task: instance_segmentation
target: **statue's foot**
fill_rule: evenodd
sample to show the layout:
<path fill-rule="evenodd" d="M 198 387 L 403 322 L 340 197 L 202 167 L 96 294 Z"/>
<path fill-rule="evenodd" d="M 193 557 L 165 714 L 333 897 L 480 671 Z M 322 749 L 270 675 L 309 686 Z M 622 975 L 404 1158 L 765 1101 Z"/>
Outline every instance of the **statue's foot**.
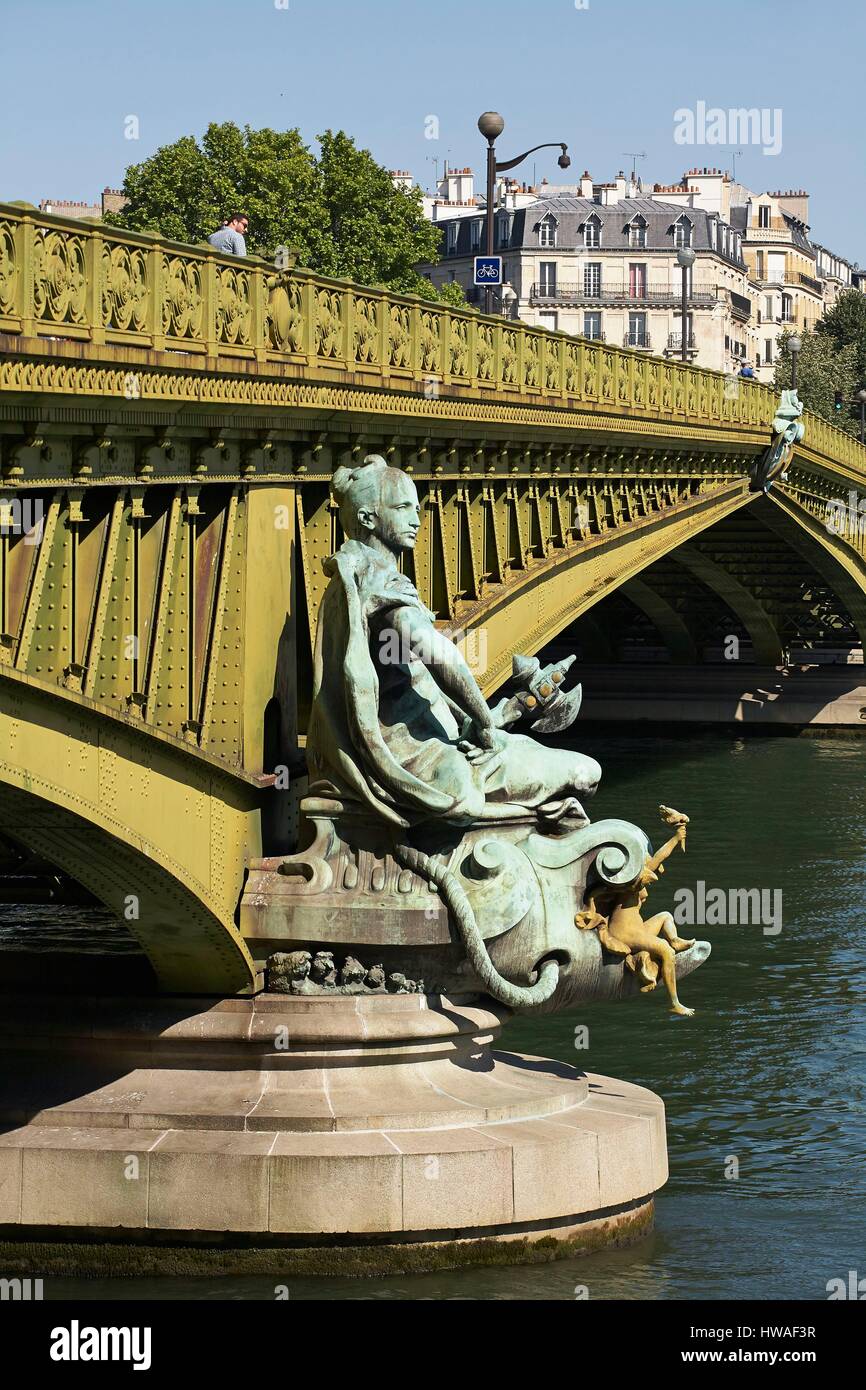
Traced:
<path fill-rule="evenodd" d="M 682 1005 L 678 1001 L 671 1005 L 671 1011 L 672 1013 L 684 1016 L 693 1016 L 695 1011 L 692 1009 Z"/>
<path fill-rule="evenodd" d="M 694 945 L 695 945 L 696 939 L 683 939 L 675 936 L 670 943 L 675 951 L 681 951 L 689 948 Z"/>

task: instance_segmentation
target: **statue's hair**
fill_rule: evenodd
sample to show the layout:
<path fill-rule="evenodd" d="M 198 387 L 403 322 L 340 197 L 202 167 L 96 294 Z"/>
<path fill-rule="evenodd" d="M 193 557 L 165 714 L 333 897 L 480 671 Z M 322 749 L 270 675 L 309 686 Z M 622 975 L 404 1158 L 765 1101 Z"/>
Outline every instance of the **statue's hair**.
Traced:
<path fill-rule="evenodd" d="M 360 508 L 369 507 L 375 510 L 380 504 L 383 482 L 388 472 L 400 472 L 391 467 L 381 455 L 372 454 L 365 457 L 360 465 L 350 468 L 341 465 L 335 472 L 331 481 L 331 491 L 339 506 L 339 516 L 345 534 L 354 539 L 358 531 L 357 515 Z"/>

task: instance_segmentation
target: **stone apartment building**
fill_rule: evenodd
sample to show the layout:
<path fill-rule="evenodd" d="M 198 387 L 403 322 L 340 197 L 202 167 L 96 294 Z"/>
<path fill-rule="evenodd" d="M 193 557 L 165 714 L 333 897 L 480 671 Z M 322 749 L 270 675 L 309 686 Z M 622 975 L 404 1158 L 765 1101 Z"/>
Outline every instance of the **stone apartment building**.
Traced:
<path fill-rule="evenodd" d="M 90 204 L 83 201 L 44 199 L 39 202 L 40 211 L 70 218 L 99 219 L 106 213 L 119 211 L 125 206 L 127 201 L 121 190 L 105 187 L 99 203 Z"/>
<path fill-rule="evenodd" d="M 597 183 L 586 171 L 577 185 L 529 187 L 499 183 L 494 241 L 513 297 L 496 295 L 495 309 L 530 323 L 605 340 L 662 356 L 680 356 L 682 342 L 681 275 L 675 251 L 688 244 L 696 258 L 689 276 L 688 354 L 699 365 L 730 372 L 748 360 L 760 379 L 772 381 L 779 337 L 785 330 L 810 329 L 845 288 L 866 289 L 866 276 L 859 267 L 810 239 L 808 196 L 802 189 L 756 194 L 716 167 L 689 170 L 677 184 L 645 186 L 621 172 L 613 182 Z M 481 306 L 483 293 L 472 288 L 473 257 L 483 251 L 485 199 L 474 192 L 471 169 L 446 171 L 434 197 L 424 198 L 428 217 L 443 224 L 442 261 L 422 268 L 436 286 L 453 279 L 462 284 L 471 303 Z"/>
<path fill-rule="evenodd" d="M 529 323 L 605 341 L 662 356 L 682 355 L 682 274 L 676 250 L 689 246 L 696 256 L 688 277 L 687 351 L 690 360 L 721 371 L 730 370 L 750 355 L 749 326 L 752 308 L 741 236 L 716 213 L 645 196 L 621 172 L 611 184 L 595 184 L 586 173 L 577 188 L 544 185 L 536 190 L 503 189 L 502 204 L 496 212 L 495 245 L 504 258 L 503 274 L 517 298 L 497 306 Z M 472 286 L 474 256 L 482 251 L 485 212 L 464 198 L 461 213 L 444 221 L 443 256 L 439 265 L 422 268 L 436 285 L 457 279 L 472 303 L 483 302 Z"/>

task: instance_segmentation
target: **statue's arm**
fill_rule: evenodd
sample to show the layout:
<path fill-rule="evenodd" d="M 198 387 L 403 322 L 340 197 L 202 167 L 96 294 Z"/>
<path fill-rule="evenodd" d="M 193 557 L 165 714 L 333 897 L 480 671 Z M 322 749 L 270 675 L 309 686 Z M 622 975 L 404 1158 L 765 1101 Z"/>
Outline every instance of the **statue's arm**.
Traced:
<path fill-rule="evenodd" d="M 647 865 L 652 871 L 656 871 L 660 865 L 664 862 L 677 847 L 684 844 L 686 835 L 686 825 L 680 825 L 673 836 L 652 856 L 647 860 Z"/>
<path fill-rule="evenodd" d="M 495 726 L 492 713 L 465 660 L 456 645 L 436 629 L 421 611 L 407 605 L 393 610 L 390 619 L 400 638 L 401 646 L 410 650 L 414 658 L 421 661 L 429 668 L 450 704 L 471 718 L 478 731 L 493 730 Z"/>

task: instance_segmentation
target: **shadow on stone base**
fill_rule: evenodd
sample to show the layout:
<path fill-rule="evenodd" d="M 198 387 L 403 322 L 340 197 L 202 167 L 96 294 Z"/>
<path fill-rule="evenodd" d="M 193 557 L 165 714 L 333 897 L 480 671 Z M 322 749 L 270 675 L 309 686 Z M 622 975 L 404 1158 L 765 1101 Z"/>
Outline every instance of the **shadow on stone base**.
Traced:
<path fill-rule="evenodd" d="M 102 1257 L 80 1238 L 110 1242 L 127 1274 L 136 1271 L 144 1248 L 159 1251 L 164 1274 L 196 1244 L 220 1272 L 239 1271 L 249 1259 L 270 1260 L 267 1267 L 336 1274 L 546 1259 L 642 1235 L 651 1219 L 651 1198 L 667 1179 L 664 1110 L 658 1096 L 629 1083 L 581 1072 L 566 1064 L 497 1050 L 492 1045 L 508 1015 L 489 1000 L 414 995 L 299 997 L 269 995 L 219 1000 L 10 1000 L 0 1024 L 0 1236 L 21 1252 L 36 1241 L 54 1262 L 70 1256 L 69 1273 Z"/>

